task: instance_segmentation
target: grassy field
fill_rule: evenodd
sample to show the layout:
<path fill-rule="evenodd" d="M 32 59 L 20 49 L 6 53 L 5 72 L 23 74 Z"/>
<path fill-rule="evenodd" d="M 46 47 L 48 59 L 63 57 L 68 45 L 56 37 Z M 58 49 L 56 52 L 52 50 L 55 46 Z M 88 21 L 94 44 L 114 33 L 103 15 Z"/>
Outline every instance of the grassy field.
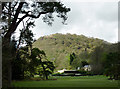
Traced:
<path fill-rule="evenodd" d="M 118 81 L 116 80 L 108 80 L 107 77 L 103 76 L 83 76 L 75 77 L 71 77 L 65 76 L 67 77 L 60 76 L 62 77 L 57 77 L 53 76 L 55 77 L 50 77 L 50 79 L 58 79 L 56 80 L 48 80 L 32 81 L 26 81 L 28 80 L 24 81 L 13 81 L 12 84 L 13 85 L 16 87 L 118 87 Z"/>

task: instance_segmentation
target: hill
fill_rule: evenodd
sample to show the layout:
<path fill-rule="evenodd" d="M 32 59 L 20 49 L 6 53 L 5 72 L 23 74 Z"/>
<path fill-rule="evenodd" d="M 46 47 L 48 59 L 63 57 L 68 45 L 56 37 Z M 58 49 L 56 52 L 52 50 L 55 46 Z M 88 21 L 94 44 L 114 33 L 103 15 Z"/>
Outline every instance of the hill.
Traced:
<path fill-rule="evenodd" d="M 73 64 L 73 66 L 77 64 L 81 62 L 79 61 L 85 60 L 88 62 L 90 61 L 90 57 L 89 57 L 92 52 L 93 52 L 95 48 L 101 45 L 105 44 L 109 45 L 111 44 L 103 40 L 96 38 L 90 37 L 92 38 L 87 37 L 83 35 L 69 34 L 70 33 L 66 34 L 61 34 L 57 33 L 55 34 L 54 34 L 47 36 L 40 37 L 38 40 L 33 43 L 33 47 L 36 47 L 42 50 L 44 50 L 49 60 L 53 61 L 56 67 L 56 69 L 61 69 L 65 68 L 67 69 L 71 68 L 72 65 L 70 65 L 70 56 L 71 54 L 75 54 L 76 55 L 78 59 L 77 59 L 78 61 L 75 61 L 71 64 Z"/>

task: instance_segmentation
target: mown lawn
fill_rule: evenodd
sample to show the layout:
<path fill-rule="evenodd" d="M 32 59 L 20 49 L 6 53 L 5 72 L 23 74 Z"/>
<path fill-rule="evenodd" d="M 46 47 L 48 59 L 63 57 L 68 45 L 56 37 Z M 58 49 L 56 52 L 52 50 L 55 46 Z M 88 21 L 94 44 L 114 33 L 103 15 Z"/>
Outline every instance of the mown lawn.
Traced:
<path fill-rule="evenodd" d="M 53 76 L 55 77 L 50 77 L 50 79 L 58 79 L 56 80 L 48 80 L 32 81 L 13 81 L 12 84 L 13 86 L 18 87 L 118 87 L 118 81 L 116 80 L 108 80 L 107 77 L 103 76 L 87 76 L 71 77 L 67 77 L 69 76 L 64 77 L 60 76 L 62 77 L 57 77 Z"/>

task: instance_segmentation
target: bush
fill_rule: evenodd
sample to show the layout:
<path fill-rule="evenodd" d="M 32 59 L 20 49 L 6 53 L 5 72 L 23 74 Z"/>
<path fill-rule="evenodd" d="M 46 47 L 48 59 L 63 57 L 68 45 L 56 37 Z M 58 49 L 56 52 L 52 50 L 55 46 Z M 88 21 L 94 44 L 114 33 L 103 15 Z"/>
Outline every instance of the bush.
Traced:
<path fill-rule="evenodd" d="M 93 72 L 87 71 L 86 75 L 91 76 L 95 75 L 92 73 Z"/>
<path fill-rule="evenodd" d="M 87 74 L 87 71 L 82 70 L 78 70 L 80 74 L 85 75 Z"/>
<path fill-rule="evenodd" d="M 30 72 L 28 71 L 24 71 L 24 78 L 26 79 L 30 78 Z"/>

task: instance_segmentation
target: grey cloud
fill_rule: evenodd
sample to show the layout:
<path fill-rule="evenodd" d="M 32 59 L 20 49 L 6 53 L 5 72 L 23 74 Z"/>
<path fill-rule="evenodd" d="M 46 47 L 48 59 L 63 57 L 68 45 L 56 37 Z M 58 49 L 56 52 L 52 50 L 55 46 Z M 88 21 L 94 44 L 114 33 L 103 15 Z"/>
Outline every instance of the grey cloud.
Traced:
<path fill-rule="evenodd" d="M 113 21 L 117 21 L 118 19 L 118 3 L 110 2 L 108 3 L 104 3 L 106 4 L 102 5 L 102 7 L 98 10 L 96 15 L 98 19 L 101 19 L 107 21 L 111 21 L 109 22 Z"/>
<path fill-rule="evenodd" d="M 76 2 L 65 2 L 65 4 L 66 6 L 71 8 L 71 10 L 68 14 L 68 19 L 67 21 L 68 25 L 64 25 L 62 24 L 60 19 L 56 18 L 55 17 L 55 21 L 52 27 L 48 26 L 47 24 L 42 22 L 41 18 L 36 21 L 36 26 L 33 30 L 34 33 L 36 34 L 35 37 L 38 38 L 41 36 L 46 35 L 52 34 L 60 32 L 61 33 L 72 33 L 81 34 L 92 37 L 97 37 L 105 40 L 111 42 L 116 42 L 117 40 L 117 35 L 116 35 L 118 27 L 117 24 L 118 24 L 117 21 L 117 3 L 108 2 L 104 3 L 96 3 L 82 2 L 84 3 Z"/>

